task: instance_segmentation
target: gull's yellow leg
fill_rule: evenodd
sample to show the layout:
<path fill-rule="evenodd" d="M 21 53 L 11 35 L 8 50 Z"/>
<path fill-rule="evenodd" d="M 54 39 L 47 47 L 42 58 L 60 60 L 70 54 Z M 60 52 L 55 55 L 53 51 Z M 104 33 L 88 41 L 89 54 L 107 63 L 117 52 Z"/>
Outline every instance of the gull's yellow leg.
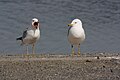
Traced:
<path fill-rule="evenodd" d="M 32 57 L 35 57 L 35 44 L 33 44 L 32 47 Z"/>
<path fill-rule="evenodd" d="M 74 48 L 72 44 L 71 46 L 72 50 L 72 56 L 76 55 L 75 54 Z"/>
<path fill-rule="evenodd" d="M 26 51 L 27 55 L 29 55 L 28 52 L 28 44 L 26 47 Z"/>
<path fill-rule="evenodd" d="M 28 48 L 28 44 L 26 47 L 26 56 L 28 60 L 29 58 Z"/>
<path fill-rule="evenodd" d="M 78 46 L 78 54 L 80 57 L 80 43 Z"/>

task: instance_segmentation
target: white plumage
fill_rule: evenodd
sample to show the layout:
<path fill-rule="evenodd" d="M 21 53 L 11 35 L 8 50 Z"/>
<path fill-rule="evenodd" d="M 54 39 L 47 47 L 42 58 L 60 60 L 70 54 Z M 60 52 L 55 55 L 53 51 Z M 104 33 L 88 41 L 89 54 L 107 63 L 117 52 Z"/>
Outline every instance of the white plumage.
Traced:
<path fill-rule="evenodd" d="M 22 36 L 18 38 L 17 39 L 17 40 L 21 40 L 22 43 L 20 44 L 25 45 L 27 46 L 26 50 L 28 55 L 28 45 L 31 44 L 32 46 L 32 52 L 34 55 L 34 46 L 36 42 L 40 37 L 40 31 L 39 26 L 39 22 L 37 18 L 33 18 L 32 21 L 32 27 L 28 28 L 26 28 L 28 29 L 24 31 Z"/>
<path fill-rule="evenodd" d="M 75 54 L 74 49 L 73 47 L 75 46 L 73 45 L 78 46 L 78 53 L 80 56 L 80 44 L 84 41 L 85 37 L 85 33 L 83 27 L 82 28 L 82 23 L 79 19 L 75 19 L 71 22 L 72 23 L 67 26 L 71 26 L 70 27 L 68 31 L 68 41 L 71 43 L 72 51 L 73 56 Z"/>

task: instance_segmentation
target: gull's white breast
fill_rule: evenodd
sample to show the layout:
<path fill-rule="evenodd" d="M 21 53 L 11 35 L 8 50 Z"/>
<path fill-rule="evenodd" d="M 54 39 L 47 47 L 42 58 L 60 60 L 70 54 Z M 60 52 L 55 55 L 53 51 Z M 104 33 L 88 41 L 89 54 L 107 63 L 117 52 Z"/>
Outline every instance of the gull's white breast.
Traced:
<path fill-rule="evenodd" d="M 68 38 L 69 42 L 73 45 L 78 45 L 82 42 L 84 41 L 85 37 L 84 29 L 80 26 L 75 26 L 71 27 L 69 31 Z"/>
<path fill-rule="evenodd" d="M 28 30 L 27 33 L 26 37 L 23 39 L 23 42 L 26 44 L 32 44 L 36 42 L 40 37 L 40 30 L 38 28 L 37 30 L 33 31 L 35 30 Z"/>

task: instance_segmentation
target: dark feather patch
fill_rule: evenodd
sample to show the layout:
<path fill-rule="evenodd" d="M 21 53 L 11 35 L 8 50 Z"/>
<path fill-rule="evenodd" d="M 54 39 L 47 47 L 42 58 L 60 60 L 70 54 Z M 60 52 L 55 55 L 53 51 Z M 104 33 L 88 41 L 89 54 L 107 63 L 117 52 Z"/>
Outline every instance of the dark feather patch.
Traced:
<path fill-rule="evenodd" d="M 20 38 L 16 38 L 16 40 L 22 40 L 22 37 L 18 37 Z"/>
<path fill-rule="evenodd" d="M 67 37 L 69 34 L 69 30 L 70 32 L 71 27 L 69 27 Z"/>
<path fill-rule="evenodd" d="M 27 30 L 26 29 L 23 33 L 22 38 L 23 40 L 25 38 L 27 34 Z"/>

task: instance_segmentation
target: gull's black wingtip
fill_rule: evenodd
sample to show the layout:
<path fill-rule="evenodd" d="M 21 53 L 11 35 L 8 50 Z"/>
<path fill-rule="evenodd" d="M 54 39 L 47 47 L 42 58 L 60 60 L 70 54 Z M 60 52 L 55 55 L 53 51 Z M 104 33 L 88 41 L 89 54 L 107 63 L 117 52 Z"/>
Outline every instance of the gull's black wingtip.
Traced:
<path fill-rule="evenodd" d="M 18 37 L 20 38 L 16 38 L 16 40 L 22 40 L 22 37 Z"/>

